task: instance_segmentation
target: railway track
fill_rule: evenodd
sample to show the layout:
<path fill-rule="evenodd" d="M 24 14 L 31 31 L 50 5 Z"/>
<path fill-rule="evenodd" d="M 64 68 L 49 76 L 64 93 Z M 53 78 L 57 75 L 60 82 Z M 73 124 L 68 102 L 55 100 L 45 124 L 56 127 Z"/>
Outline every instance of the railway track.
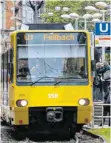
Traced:
<path fill-rule="evenodd" d="M 106 143 L 104 139 L 101 137 L 97 135 L 90 133 L 88 130 L 84 129 L 79 133 L 77 133 L 77 138 L 78 136 L 79 143 Z"/>
<path fill-rule="evenodd" d="M 89 132 L 86 132 L 82 134 L 81 133 L 77 133 L 74 137 L 74 139 L 70 139 L 69 141 L 65 140 L 60 140 L 62 141 L 56 140 L 48 141 L 50 140 L 42 141 L 43 140 L 39 141 L 37 139 L 31 140 L 33 139 L 30 140 L 27 136 L 27 138 L 23 140 L 18 140 L 20 141 L 13 139 L 11 136 L 10 139 L 8 139 L 4 138 L 6 139 L 2 139 L 2 143 L 11 143 L 9 142 L 16 143 L 105 143 L 103 139 L 99 137 L 95 136 L 92 136 L 94 135 L 87 133 Z M 9 134 L 7 134 L 7 138 L 8 137 Z"/>
<path fill-rule="evenodd" d="M 27 138 L 25 143 L 80 143 L 79 140 L 80 139 L 76 136 L 75 138 L 68 141 L 67 140 L 61 141 L 43 141 L 45 142 L 32 141 L 28 139 Z M 20 143 L 22 143 L 21 141 Z M 18 143 L 19 143 L 19 142 L 18 141 Z M 23 143 L 24 143 L 24 142 L 23 141 Z"/>
<path fill-rule="evenodd" d="M 42 142 L 43 143 L 106 143 L 103 138 L 97 135 L 95 135 L 91 133 L 84 129 L 79 133 L 76 133 L 74 136 L 74 138 L 69 140 L 70 141 L 48 141 Z M 26 143 L 41 143 L 41 142 L 30 142 L 30 139 L 29 142 Z"/>
<path fill-rule="evenodd" d="M 11 143 L 9 142 L 14 143 L 106 143 L 103 138 L 97 135 L 95 135 L 91 133 L 88 132 L 88 130 L 84 129 L 80 132 L 77 133 L 73 136 L 75 137 L 69 140 L 65 139 L 67 140 L 63 140 L 57 139 L 59 138 L 55 136 L 54 139 L 52 136 L 46 137 L 46 140 L 44 135 L 40 136 L 42 137 L 36 135 L 36 137 L 34 139 L 29 137 L 29 136 L 24 137 L 24 139 L 22 140 L 17 140 L 16 137 L 14 139 L 11 133 L 11 129 L 9 127 L 5 126 L 2 125 L 1 128 L 1 143 Z M 39 137 L 40 139 L 37 138 Z M 49 139 L 50 138 L 52 139 Z"/>

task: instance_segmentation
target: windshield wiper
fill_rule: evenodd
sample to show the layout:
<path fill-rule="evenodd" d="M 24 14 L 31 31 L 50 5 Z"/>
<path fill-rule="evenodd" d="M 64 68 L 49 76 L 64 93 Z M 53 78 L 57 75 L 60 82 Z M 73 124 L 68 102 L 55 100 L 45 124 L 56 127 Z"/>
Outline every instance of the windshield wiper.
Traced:
<path fill-rule="evenodd" d="M 72 77 L 61 77 L 60 79 L 83 79 L 81 78 L 76 77 L 70 76 Z M 62 82 L 61 80 L 60 80 L 55 83 L 53 84 L 56 85 Z"/>
<path fill-rule="evenodd" d="M 55 77 L 50 77 L 44 76 L 35 81 L 30 84 L 30 86 L 35 85 L 33 84 L 37 83 L 44 78 L 53 78 Z"/>
<path fill-rule="evenodd" d="M 57 82 L 53 84 L 56 85 L 62 82 L 63 81 L 57 81 Z"/>
<path fill-rule="evenodd" d="M 78 77 L 71 76 L 67 77 L 62 78 L 64 79 L 81 79 L 81 77 Z"/>
<path fill-rule="evenodd" d="M 77 77 L 67 77 L 63 79 L 69 79 L 76 80 L 80 81 L 80 80 L 84 81 L 82 80 L 89 80 L 87 78 Z"/>

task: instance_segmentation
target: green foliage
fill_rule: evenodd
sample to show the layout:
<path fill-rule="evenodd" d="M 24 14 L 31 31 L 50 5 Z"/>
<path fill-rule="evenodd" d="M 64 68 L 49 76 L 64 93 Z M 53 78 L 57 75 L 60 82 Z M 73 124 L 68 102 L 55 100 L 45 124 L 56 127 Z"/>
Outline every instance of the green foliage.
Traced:
<path fill-rule="evenodd" d="M 61 18 L 61 15 L 64 14 L 69 14 L 75 12 L 81 16 L 87 13 L 88 12 L 84 9 L 85 7 L 90 5 L 91 6 L 95 6 L 95 2 L 98 2 L 93 0 L 85 1 L 87 0 L 46 0 L 46 5 L 45 3 L 46 7 L 45 5 L 46 10 L 44 14 L 42 14 L 42 19 L 43 17 L 44 22 L 51 23 L 67 23 L 71 22 L 73 24 L 75 23 L 74 20 L 69 19 L 65 19 Z M 62 10 L 63 6 L 64 7 L 68 7 L 69 9 L 69 11 L 65 12 Z M 61 7 L 61 10 L 60 11 L 56 11 L 55 8 L 56 6 L 60 6 Z M 79 25 L 81 28 L 85 25 L 83 23 L 79 23 Z M 48 12 L 52 12 L 53 14 L 53 16 L 49 16 L 48 13 Z M 110 1 L 108 0 L 105 1 L 108 3 L 110 3 Z M 91 30 L 94 27 L 90 25 Z M 79 19 L 82 20 L 83 22 L 83 19 Z M 108 16 L 107 20 L 109 18 Z"/>
<path fill-rule="evenodd" d="M 79 14 L 80 16 L 82 12 L 83 15 L 85 12 L 86 12 L 84 8 L 87 4 L 88 6 L 90 2 L 89 1 L 85 1 L 81 0 L 82 1 L 67 0 L 47 0 L 46 3 L 46 13 L 45 13 L 41 16 L 46 19 L 44 20 L 47 22 L 55 22 L 53 23 L 58 22 L 63 22 L 61 23 L 66 22 L 70 20 L 68 18 L 67 20 L 60 17 L 62 14 L 69 14 L 73 12 L 75 12 Z M 61 8 L 66 7 L 70 8 L 69 9 L 69 11 L 67 12 L 62 11 L 64 10 L 58 11 L 56 11 L 55 8 L 56 6 L 60 6 Z M 49 12 L 53 12 L 53 17 L 50 17 L 47 13 Z"/>
<path fill-rule="evenodd" d="M 110 141 L 110 128 L 103 128 L 101 129 L 96 129 L 88 130 L 91 132 L 97 135 L 99 135 L 103 137 L 106 141 L 108 143 L 110 143 L 111 139 Z"/>

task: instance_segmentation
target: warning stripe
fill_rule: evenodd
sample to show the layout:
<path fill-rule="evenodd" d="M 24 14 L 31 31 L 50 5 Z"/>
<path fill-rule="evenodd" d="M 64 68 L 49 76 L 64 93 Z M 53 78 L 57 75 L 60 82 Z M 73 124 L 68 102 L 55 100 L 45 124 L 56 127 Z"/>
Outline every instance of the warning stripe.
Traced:
<path fill-rule="evenodd" d="M 111 40 L 111 38 L 110 37 L 107 37 L 103 38 L 99 38 L 99 40 Z"/>

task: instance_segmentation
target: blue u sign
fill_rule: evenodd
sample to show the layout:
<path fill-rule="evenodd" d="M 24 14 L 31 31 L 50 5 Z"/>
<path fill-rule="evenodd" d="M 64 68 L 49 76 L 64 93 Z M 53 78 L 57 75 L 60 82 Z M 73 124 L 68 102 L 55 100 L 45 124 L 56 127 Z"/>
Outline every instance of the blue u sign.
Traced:
<path fill-rule="evenodd" d="M 95 26 L 95 35 L 111 35 L 111 23 L 107 23 L 109 22 L 105 23 L 107 22 L 103 22 L 99 23 L 96 23 Z"/>

